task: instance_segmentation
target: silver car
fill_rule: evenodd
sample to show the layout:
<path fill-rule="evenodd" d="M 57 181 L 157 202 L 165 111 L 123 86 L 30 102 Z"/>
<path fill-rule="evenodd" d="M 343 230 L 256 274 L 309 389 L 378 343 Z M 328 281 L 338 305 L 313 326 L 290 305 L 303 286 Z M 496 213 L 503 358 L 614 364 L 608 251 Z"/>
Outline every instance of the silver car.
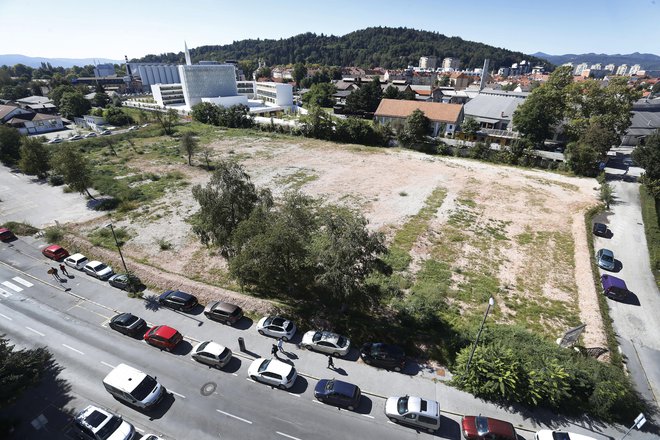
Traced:
<path fill-rule="evenodd" d="M 219 368 L 222 368 L 228 364 L 232 358 L 232 354 L 231 350 L 223 346 L 212 341 L 205 341 L 194 347 L 192 357 L 195 361 Z"/>
<path fill-rule="evenodd" d="M 615 261 L 614 255 L 612 251 L 608 249 L 600 249 L 596 255 L 597 263 L 600 268 L 610 271 L 614 271 L 616 266 Z"/>
<path fill-rule="evenodd" d="M 408 425 L 417 428 L 425 429 L 429 432 L 434 433 L 440 426 L 440 407 L 438 402 L 433 400 L 426 400 L 419 397 L 405 395 L 401 397 L 389 397 L 386 402 L 385 407 L 385 415 L 393 422 Z"/>
<path fill-rule="evenodd" d="M 348 352 L 350 348 L 350 339 L 332 332 L 322 331 L 316 331 L 312 330 L 307 332 L 303 336 L 301 346 L 306 349 L 310 349 L 335 356 L 345 356 Z"/>

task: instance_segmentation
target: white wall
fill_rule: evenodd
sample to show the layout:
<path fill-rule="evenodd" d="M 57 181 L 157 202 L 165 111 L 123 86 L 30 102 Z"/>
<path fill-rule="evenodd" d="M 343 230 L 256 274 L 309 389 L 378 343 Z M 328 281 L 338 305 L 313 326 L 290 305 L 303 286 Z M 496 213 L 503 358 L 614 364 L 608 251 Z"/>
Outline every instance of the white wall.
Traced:
<path fill-rule="evenodd" d="M 229 107 L 242 104 L 248 106 L 248 100 L 246 96 L 240 96 L 214 97 L 205 97 L 201 98 L 202 102 L 208 102 L 218 106 L 225 107 Z"/>

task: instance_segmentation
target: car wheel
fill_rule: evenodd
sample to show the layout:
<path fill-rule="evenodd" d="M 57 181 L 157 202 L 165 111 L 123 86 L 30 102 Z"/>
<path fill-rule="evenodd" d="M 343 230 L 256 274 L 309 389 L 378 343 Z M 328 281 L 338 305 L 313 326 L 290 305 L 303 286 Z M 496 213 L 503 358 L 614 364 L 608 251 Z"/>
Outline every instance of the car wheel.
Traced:
<path fill-rule="evenodd" d="M 351 405 L 350 405 L 346 407 L 348 408 L 347 409 L 350 411 L 354 411 L 355 407 Z"/>
<path fill-rule="evenodd" d="M 389 417 L 389 420 L 394 423 L 398 422 L 397 421 L 394 417 Z"/>
<path fill-rule="evenodd" d="M 230 326 L 232 325 L 231 321 L 227 320 L 223 322 L 226 323 L 224 324 Z"/>
<path fill-rule="evenodd" d="M 312 350 L 312 346 L 310 345 L 302 345 L 302 348 L 306 350 Z"/>
<path fill-rule="evenodd" d="M 278 387 L 279 389 L 284 390 L 286 389 L 285 385 L 281 384 L 279 384 Z"/>
<path fill-rule="evenodd" d="M 435 430 L 431 428 L 427 428 L 429 429 L 427 431 L 432 434 L 433 432 L 434 434 Z"/>
<path fill-rule="evenodd" d="M 324 399 L 319 397 L 320 398 L 317 398 L 318 401 L 324 403 Z"/>
<path fill-rule="evenodd" d="M 285 336 L 283 336 L 282 339 L 284 342 L 288 342 L 289 340 L 289 338 Z"/>
<path fill-rule="evenodd" d="M 340 357 L 340 353 L 339 352 L 335 352 L 331 354 L 335 357 Z"/>
<path fill-rule="evenodd" d="M 402 370 L 401 366 L 395 366 L 394 369 L 394 371 L 399 372 Z"/>
<path fill-rule="evenodd" d="M 263 336 L 264 334 L 265 336 L 265 332 L 262 330 L 258 330 L 258 333 Z"/>
<path fill-rule="evenodd" d="M 254 375 L 253 375 L 249 377 L 251 378 L 251 379 L 256 382 L 258 381 L 258 377 Z"/>

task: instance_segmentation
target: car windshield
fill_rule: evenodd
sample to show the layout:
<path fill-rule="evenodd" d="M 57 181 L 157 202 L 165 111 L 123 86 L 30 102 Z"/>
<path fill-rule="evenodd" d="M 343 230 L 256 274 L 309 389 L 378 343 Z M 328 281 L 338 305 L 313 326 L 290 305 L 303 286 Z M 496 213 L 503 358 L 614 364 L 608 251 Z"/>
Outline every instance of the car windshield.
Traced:
<path fill-rule="evenodd" d="M 130 394 L 137 400 L 141 401 L 145 399 L 153 390 L 157 386 L 157 381 L 152 377 L 147 375 L 137 387 Z"/>
<path fill-rule="evenodd" d="M 290 331 L 293 329 L 293 324 L 290 322 L 288 322 L 285 328 L 285 331 L 289 332 Z"/>
<path fill-rule="evenodd" d="M 613 257 L 611 255 L 607 254 L 602 254 L 601 258 L 602 260 L 607 262 L 611 262 L 613 261 Z"/>
<path fill-rule="evenodd" d="M 201 344 L 198 349 L 197 352 L 202 352 L 208 345 L 210 341 L 206 341 Z"/>
<path fill-rule="evenodd" d="M 137 316 L 128 314 L 130 315 L 126 315 L 122 320 L 124 325 L 129 326 L 136 322 L 139 318 Z"/>
<path fill-rule="evenodd" d="M 97 437 L 102 440 L 106 440 L 119 428 L 122 423 L 122 419 L 117 416 L 112 416 L 110 420 L 97 432 Z"/>
<path fill-rule="evenodd" d="M 345 347 L 346 346 L 348 341 L 345 337 L 341 336 L 339 336 L 337 342 L 337 346 L 341 347 Z"/>
<path fill-rule="evenodd" d="M 236 308 L 231 314 L 231 316 L 237 316 L 241 311 L 241 309 L 240 308 Z"/>
<path fill-rule="evenodd" d="M 258 371 L 260 373 L 261 373 L 267 370 L 268 366 L 269 365 L 271 361 L 270 359 L 267 359 L 259 366 Z"/>
<path fill-rule="evenodd" d="M 325 390 L 330 391 L 332 391 L 334 387 L 334 380 L 328 380 L 325 386 Z"/>
<path fill-rule="evenodd" d="M 407 412 L 408 400 L 408 396 L 403 397 L 399 398 L 397 408 L 399 414 L 404 414 Z"/>
<path fill-rule="evenodd" d="M 482 436 L 489 432 L 488 431 L 488 425 L 487 418 L 482 416 L 479 416 L 475 417 L 475 423 L 478 434 Z"/>
<path fill-rule="evenodd" d="M 107 266 L 105 264 L 101 263 L 97 265 L 92 268 L 96 271 L 100 271 L 106 268 Z"/>
<path fill-rule="evenodd" d="M 321 340 L 323 335 L 323 333 L 321 332 L 316 332 L 313 336 L 312 340 L 314 341 L 312 342 L 317 342 Z"/>

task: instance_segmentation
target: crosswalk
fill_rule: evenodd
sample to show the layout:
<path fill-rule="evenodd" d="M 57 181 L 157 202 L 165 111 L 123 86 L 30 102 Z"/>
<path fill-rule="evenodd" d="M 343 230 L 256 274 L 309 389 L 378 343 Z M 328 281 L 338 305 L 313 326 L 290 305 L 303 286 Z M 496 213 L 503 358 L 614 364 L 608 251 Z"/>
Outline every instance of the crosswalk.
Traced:
<path fill-rule="evenodd" d="M 11 279 L 11 281 L 7 280 L 0 282 L 0 286 L 5 286 L 0 288 L 0 294 L 6 298 L 10 297 L 14 292 L 20 292 L 27 288 L 32 287 L 34 284 L 20 277 L 16 276 Z"/>

